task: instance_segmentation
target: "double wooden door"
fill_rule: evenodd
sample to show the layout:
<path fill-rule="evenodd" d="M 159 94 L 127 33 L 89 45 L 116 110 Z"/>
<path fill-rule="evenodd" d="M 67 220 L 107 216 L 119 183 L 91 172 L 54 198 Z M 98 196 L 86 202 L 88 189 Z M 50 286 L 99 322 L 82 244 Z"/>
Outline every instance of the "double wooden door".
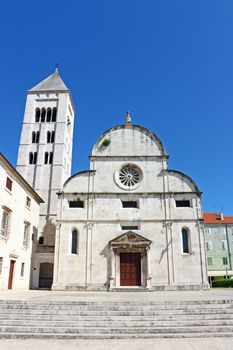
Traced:
<path fill-rule="evenodd" d="M 8 285 L 8 289 L 12 289 L 13 282 L 14 270 L 15 262 L 14 260 L 10 260 L 10 268 L 9 272 Z"/>
<path fill-rule="evenodd" d="M 141 254 L 139 253 L 120 253 L 120 285 L 123 286 L 141 286 Z"/>

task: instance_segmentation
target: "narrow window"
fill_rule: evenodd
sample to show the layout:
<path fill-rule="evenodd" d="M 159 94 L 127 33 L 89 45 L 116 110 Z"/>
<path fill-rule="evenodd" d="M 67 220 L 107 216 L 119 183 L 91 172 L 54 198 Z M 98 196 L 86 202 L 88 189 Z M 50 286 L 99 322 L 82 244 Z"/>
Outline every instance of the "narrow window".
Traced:
<path fill-rule="evenodd" d="M 36 134 L 33 130 L 32 135 L 32 143 L 36 143 Z"/>
<path fill-rule="evenodd" d="M 51 108 L 48 108 L 47 111 L 47 120 L 46 118 L 47 122 L 51 122 L 51 117 L 52 113 Z"/>
<path fill-rule="evenodd" d="M 0 257 L 0 276 L 2 274 L 3 268 L 3 257 Z"/>
<path fill-rule="evenodd" d="M 213 266 L 213 258 L 211 257 L 207 257 L 207 265 L 209 266 Z"/>
<path fill-rule="evenodd" d="M 29 234 L 30 224 L 26 223 L 24 225 L 24 229 L 23 242 L 23 246 L 24 248 L 28 248 L 29 242 Z"/>
<path fill-rule="evenodd" d="M 8 238 L 10 230 L 10 220 L 11 212 L 7 210 L 3 209 L 2 215 L 1 230 L 1 236 L 5 238 Z"/>
<path fill-rule="evenodd" d="M 176 200 L 176 207 L 190 207 L 190 201 L 188 200 Z"/>
<path fill-rule="evenodd" d="M 36 133 L 36 143 L 39 143 L 40 133 L 38 130 Z"/>
<path fill-rule="evenodd" d="M 71 253 L 73 254 L 77 254 L 78 248 L 77 243 L 78 245 L 78 234 L 77 230 L 73 230 L 72 233 L 72 242 Z"/>
<path fill-rule="evenodd" d="M 41 115 L 41 122 L 45 122 L 46 111 L 45 108 L 42 108 Z"/>
<path fill-rule="evenodd" d="M 212 242 L 210 241 L 206 241 L 206 250 L 211 250 L 212 248 Z"/>
<path fill-rule="evenodd" d="M 51 133 L 51 143 L 54 143 L 55 137 L 55 133 L 53 130 Z"/>
<path fill-rule="evenodd" d="M 226 265 L 228 265 L 228 258 L 227 257 L 223 257 L 222 259 L 224 267 Z"/>
<path fill-rule="evenodd" d="M 227 241 L 226 240 L 222 240 L 221 242 L 222 250 L 226 250 L 227 248 Z"/>
<path fill-rule="evenodd" d="M 26 205 L 29 209 L 31 205 L 31 201 L 30 197 L 26 196 Z"/>
<path fill-rule="evenodd" d="M 31 151 L 29 154 L 29 164 L 33 164 L 33 154 Z"/>
<path fill-rule="evenodd" d="M 13 181 L 8 177 L 7 176 L 6 183 L 6 188 L 10 191 L 12 191 L 12 187 Z"/>
<path fill-rule="evenodd" d="M 136 226 L 131 225 L 133 226 L 128 225 L 130 226 L 121 226 L 121 229 L 124 230 L 138 230 L 138 226 L 134 225 Z"/>
<path fill-rule="evenodd" d="M 35 121 L 38 122 L 40 121 L 40 109 L 38 108 L 36 108 L 35 113 Z"/>
<path fill-rule="evenodd" d="M 182 231 L 182 239 L 183 253 L 189 253 L 189 235 L 187 230 L 183 228 Z"/>
<path fill-rule="evenodd" d="M 22 263 L 21 266 L 21 275 L 20 273 L 21 277 L 24 277 L 25 265 L 25 263 Z"/>
<path fill-rule="evenodd" d="M 57 113 L 57 109 L 55 106 L 52 111 L 52 122 L 56 122 Z"/>
<path fill-rule="evenodd" d="M 44 159 L 44 164 L 48 164 L 48 156 L 49 156 L 48 152 L 45 152 Z"/>
<path fill-rule="evenodd" d="M 125 208 L 138 208 L 138 202 L 136 201 L 122 201 L 122 207 Z"/>
<path fill-rule="evenodd" d="M 49 130 L 47 133 L 47 143 L 50 143 L 51 141 L 51 133 Z"/>
<path fill-rule="evenodd" d="M 77 200 L 73 201 L 69 201 L 69 208 L 84 208 L 84 201 L 80 200 Z"/>
<path fill-rule="evenodd" d="M 50 152 L 49 157 L 49 164 L 52 164 L 53 162 L 53 152 Z"/>
<path fill-rule="evenodd" d="M 42 236 L 40 237 L 39 238 L 39 242 L 38 240 L 39 245 L 43 245 L 44 243 L 44 237 Z"/>
<path fill-rule="evenodd" d="M 34 152 L 33 157 L 33 164 L 36 164 L 37 162 L 37 152 Z"/>

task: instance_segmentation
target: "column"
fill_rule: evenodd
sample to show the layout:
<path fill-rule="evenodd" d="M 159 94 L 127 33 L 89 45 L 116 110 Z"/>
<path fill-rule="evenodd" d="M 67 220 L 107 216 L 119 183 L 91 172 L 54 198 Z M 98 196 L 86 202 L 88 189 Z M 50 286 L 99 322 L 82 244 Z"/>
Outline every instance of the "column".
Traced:
<path fill-rule="evenodd" d="M 146 249 L 147 253 L 147 271 L 146 282 L 146 286 L 149 290 L 150 289 L 152 288 L 151 281 L 152 277 L 151 276 L 151 260 L 150 247 L 149 245 Z"/>
<path fill-rule="evenodd" d="M 109 288 L 110 290 L 114 288 L 115 286 L 115 253 L 113 248 L 111 246 L 110 251 L 110 257 L 111 269 L 110 284 Z"/>

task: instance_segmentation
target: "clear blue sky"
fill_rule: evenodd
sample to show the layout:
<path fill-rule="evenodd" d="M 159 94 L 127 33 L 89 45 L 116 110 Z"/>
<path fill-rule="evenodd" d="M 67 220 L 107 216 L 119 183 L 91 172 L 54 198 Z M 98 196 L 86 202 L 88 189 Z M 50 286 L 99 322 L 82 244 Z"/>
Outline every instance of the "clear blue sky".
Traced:
<path fill-rule="evenodd" d="M 185 172 L 193 178 L 203 192 L 204 211 L 220 211 L 223 207 L 226 214 L 233 215 L 233 163 L 232 159 L 233 119 L 233 0 L 197 0 L 193 1 L 181 0 L 116 0 L 22 1 L 2 2 L 0 6 L 0 59 L 1 83 L 0 87 L 1 111 L 0 149 L 14 166 L 15 165 L 27 90 L 52 73 L 57 62 L 60 64 L 60 74 L 72 92 L 77 111 L 74 139 L 73 172 L 89 168 L 88 156 L 95 141 L 104 130 L 123 122 L 125 111 L 130 110 L 133 117 L 133 122 L 149 128 L 161 138 L 170 157 L 169 168 Z"/>

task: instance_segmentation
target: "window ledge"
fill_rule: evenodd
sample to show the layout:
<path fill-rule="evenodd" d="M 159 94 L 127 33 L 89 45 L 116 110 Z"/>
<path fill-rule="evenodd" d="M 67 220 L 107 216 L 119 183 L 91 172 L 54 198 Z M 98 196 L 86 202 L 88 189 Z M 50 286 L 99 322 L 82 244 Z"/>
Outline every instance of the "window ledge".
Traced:
<path fill-rule="evenodd" d="M 7 192 L 11 195 L 12 195 L 12 191 L 11 191 L 5 187 L 5 191 Z"/>

